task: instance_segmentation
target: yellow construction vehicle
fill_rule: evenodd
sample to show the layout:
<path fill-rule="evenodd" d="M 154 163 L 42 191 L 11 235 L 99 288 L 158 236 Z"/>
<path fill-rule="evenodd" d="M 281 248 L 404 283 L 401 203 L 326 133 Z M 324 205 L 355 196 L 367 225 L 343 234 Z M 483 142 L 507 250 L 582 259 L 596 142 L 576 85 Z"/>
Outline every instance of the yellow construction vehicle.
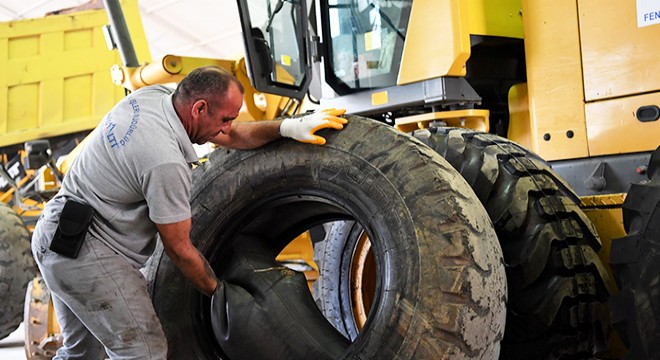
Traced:
<path fill-rule="evenodd" d="M 171 358 L 380 358 L 384 359 L 489 358 L 520 359 L 603 358 L 652 358 L 658 354 L 651 341 L 658 333 L 654 299 L 646 267 L 657 262 L 651 240 L 656 239 L 657 173 L 630 195 L 625 229 L 621 208 L 630 184 L 642 182 L 658 168 L 657 161 L 647 168 L 656 140 L 660 83 L 653 51 L 626 52 L 624 56 L 605 56 L 651 44 L 660 26 L 639 26 L 635 4 L 581 0 L 577 2 L 517 1 L 332 0 L 309 4 L 301 0 L 238 0 L 248 61 L 211 60 L 169 56 L 142 67 L 149 57 L 132 56 L 116 2 L 108 1 L 112 38 L 121 51 L 123 65 L 113 69 L 113 81 L 131 90 L 153 83 L 174 82 L 192 68 L 210 63 L 230 69 L 247 87 L 245 120 L 260 120 L 297 112 L 305 96 L 323 106 L 346 108 L 352 115 L 345 131 L 327 134 L 328 144 L 321 150 L 283 142 L 252 152 L 216 150 L 194 174 L 192 238 L 217 271 L 230 285 L 226 324 L 218 329 L 208 311 L 208 300 L 196 293 L 158 248 L 143 270 L 169 342 Z M 292 239 L 308 230 L 316 264 L 303 269 L 319 268 L 311 298 L 304 290 L 306 280 L 274 260 Z M 47 334 L 30 342 L 52 351 L 58 328 L 50 326 Z M 610 247 L 619 246 L 611 264 L 619 267 L 620 294 L 608 268 Z M 628 353 L 612 344 L 618 339 L 611 326 L 610 310 L 629 348 Z M 642 311 L 635 313 L 641 295 L 651 295 Z M 635 136 L 635 141 L 619 141 L 618 130 Z M 281 267 L 279 274 L 261 270 Z M 641 332 L 639 318 L 649 330 Z M 314 85 L 313 74 L 323 79 Z"/>

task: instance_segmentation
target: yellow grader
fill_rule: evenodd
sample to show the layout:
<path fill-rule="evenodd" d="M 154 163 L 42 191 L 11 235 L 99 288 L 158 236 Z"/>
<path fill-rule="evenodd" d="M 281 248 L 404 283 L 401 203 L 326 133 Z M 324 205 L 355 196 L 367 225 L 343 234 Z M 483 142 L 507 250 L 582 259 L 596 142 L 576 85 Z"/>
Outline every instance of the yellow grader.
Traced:
<path fill-rule="evenodd" d="M 192 240 L 230 287 L 225 332 L 214 331 L 206 298 L 193 290 L 159 247 L 142 270 L 170 344 L 170 358 L 229 359 L 493 359 L 652 359 L 660 357 L 660 316 L 657 274 L 660 213 L 659 167 L 660 69 L 656 39 L 660 38 L 659 11 L 652 2 L 513 0 L 331 0 L 307 3 L 302 0 L 238 0 L 247 57 L 237 61 L 168 56 L 151 62 L 145 44 L 135 0 L 105 1 L 106 9 L 60 15 L 34 21 L 57 23 L 58 32 L 28 34 L 30 21 L 1 24 L 0 46 L 7 49 L 6 74 L 0 79 L 7 111 L 1 114 L 3 161 L 2 244 L 2 286 L 6 287 L 0 337 L 16 327 L 21 316 L 17 298 L 33 275 L 29 253 L 29 228 L 75 155 L 73 148 L 125 92 L 155 83 L 174 83 L 197 66 L 214 64 L 231 70 L 246 87 L 243 122 L 299 114 L 303 101 L 348 110 L 349 125 L 339 133 L 327 132 L 328 144 L 318 148 L 282 141 L 252 152 L 217 149 L 194 171 Z M 25 310 L 27 358 L 50 358 L 58 345 L 58 330 L 45 288 L 37 277 L 28 289 Z M 122 57 L 118 67 L 117 53 L 81 57 L 81 44 L 104 44 L 101 24 L 81 19 L 111 20 L 105 32 Z M 279 277 L 260 270 L 282 267 Z M 54 162 L 66 153 L 66 162 Z"/>

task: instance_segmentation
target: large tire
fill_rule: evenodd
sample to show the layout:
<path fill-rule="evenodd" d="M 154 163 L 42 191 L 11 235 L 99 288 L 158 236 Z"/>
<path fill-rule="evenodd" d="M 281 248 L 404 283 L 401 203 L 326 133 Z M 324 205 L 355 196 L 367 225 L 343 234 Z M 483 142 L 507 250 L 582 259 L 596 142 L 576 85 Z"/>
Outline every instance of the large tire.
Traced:
<path fill-rule="evenodd" d="M 494 359 L 498 357 L 505 316 L 506 282 L 499 245 L 486 212 L 460 175 L 435 153 L 411 137 L 372 120 L 349 116 L 349 124 L 341 131 L 322 131 L 328 141 L 325 146 L 315 146 L 284 140 L 253 151 L 214 151 L 207 162 L 195 170 L 192 199 L 193 219 L 192 240 L 224 281 L 224 296 L 228 297 L 227 312 L 219 322 L 228 332 L 214 335 L 208 310 L 208 300 L 193 289 L 158 247 L 146 272 L 152 286 L 153 300 L 169 342 L 169 357 L 176 359 L 440 359 Z M 367 324 L 351 343 L 333 329 L 314 304 L 303 277 L 277 265 L 273 259 L 292 238 L 313 226 L 340 219 L 353 219 L 362 225 L 372 241 L 378 275 L 377 290 Z"/>
<path fill-rule="evenodd" d="M 414 134 L 452 164 L 468 182 L 486 208 L 496 230 L 504 255 L 509 293 L 506 330 L 502 345 L 502 359 L 536 359 L 591 358 L 594 354 L 606 350 L 609 327 L 609 321 L 605 305 L 612 291 L 607 285 L 609 276 L 597 255 L 601 243 L 593 225 L 579 207 L 579 199 L 569 187 L 544 161 L 515 143 L 498 136 L 465 129 L 447 128 L 433 128 Z"/>
<path fill-rule="evenodd" d="M 612 297 L 610 306 L 613 324 L 629 348 L 624 359 L 660 359 L 660 277 L 660 217 L 660 148 L 652 155 L 649 167 L 650 182 L 632 185 L 623 204 L 623 219 L 627 236 L 613 241 L 610 262 L 620 292 Z"/>
<path fill-rule="evenodd" d="M 13 332 L 21 323 L 23 316 L 23 305 L 28 284 L 35 275 L 35 268 L 33 259 L 31 254 L 29 233 L 22 220 L 15 211 L 3 203 L 0 203 L 0 302 L 1 306 L 0 319 L 0 339 L 4 338 Z"/>

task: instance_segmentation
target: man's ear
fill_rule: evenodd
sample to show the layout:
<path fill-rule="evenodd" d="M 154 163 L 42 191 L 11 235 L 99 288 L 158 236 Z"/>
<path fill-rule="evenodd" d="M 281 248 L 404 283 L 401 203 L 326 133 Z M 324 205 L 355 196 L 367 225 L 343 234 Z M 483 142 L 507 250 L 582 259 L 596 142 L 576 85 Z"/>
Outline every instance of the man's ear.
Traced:
<path fill-rule="evenodd" d="M 191 113 L 192 117 L 196 119 L 198 117 L 204 112 L 208 112 L 208 105 L 206 101 L 206 100 L 201 99 L 194 102 L 191 109 Z"/>

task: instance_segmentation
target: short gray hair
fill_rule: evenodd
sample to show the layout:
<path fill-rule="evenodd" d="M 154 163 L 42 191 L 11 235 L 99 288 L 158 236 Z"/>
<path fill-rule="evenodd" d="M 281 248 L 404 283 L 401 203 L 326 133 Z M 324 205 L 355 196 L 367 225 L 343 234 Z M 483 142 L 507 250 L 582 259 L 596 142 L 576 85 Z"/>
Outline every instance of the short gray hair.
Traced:
<path fill-rule="evenodd" d="M 244 94 L 244 87 L 229 71 L 215 66 L 205 66 L 193 70 L 179 83 L 173 95 L 174 101 L 187 102 L 192 102 L 201 99 L 213 100 L 220 101 L 227 93 L 230 83 L 236 84 L 242 94 Z"/>

